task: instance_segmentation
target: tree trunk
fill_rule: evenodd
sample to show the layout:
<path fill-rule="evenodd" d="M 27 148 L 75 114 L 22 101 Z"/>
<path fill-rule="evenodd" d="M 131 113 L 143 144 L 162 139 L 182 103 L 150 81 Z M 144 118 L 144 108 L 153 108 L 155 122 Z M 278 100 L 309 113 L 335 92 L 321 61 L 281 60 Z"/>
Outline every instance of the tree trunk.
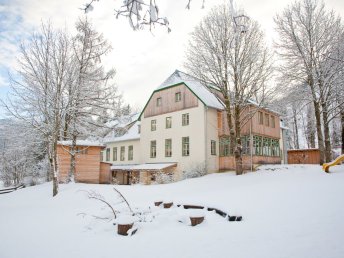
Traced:
<path fill-rule="evenodd" d="M 236 175 L 240 175 L 243 174 L 242 157 L 242 151 L 241 138 L 241 134 L 240 113 L 240 108 L 237 104 L 235 107 L 235 129 L 236 145 L 235 152 L 234 152 L 236 168 Z"/>
<path fill-rule="evenodd" d="M 72 139 L 72 143 L 70 148 L 71 162 L 70 168 L 67 180 L 67 183 L 75 181 L 74 180 L 75 173 L 76 157 L 76 144 L 77 136 L 75 132 L 73 132 Z"/>
<path fill-rule="evenodd" d="M 51 147 L 51 151 L 50 149 L 52 163 L 53 169 L 53 197 L 57 195 L 58 193 L 58 170 L 57 153 L 57 137 L 52 144 Z"/>
<path fill-rule="evenodd" d="M 299 139 L 298 135 L 299 135 L 298 131 L 297 114 L 295 107 L 293 105 L 293 114 L 294 130 L 294 140 L 295 148 L 298 149 L 300 148 L 299 143 Z"/>
<path fill-rule="evenodd" d="M 344 154 L 344 112 L 343 107 L 340 116 L 341 114 L 341 153 Z"/>
<path fill-rule="evenodd" d="M 324 145 L 322 129 L 321 124 L 321 115 L 319 103 L 317 101 L 313 101 L 314 107 L 315 116 L 316 120 L 316 125 L 318 142 L 318 146 L 320 154 L 320 164 L 321 166 L 324 162 L 324 153 L 325 149 Z"/>
<path fill-rule="evenodd" d="M 332 151 L 330 137 L 330 132 L 328 120 L 328 114 L 327 107 L 326 103 L 323 102 L 322 107 L 323 122 L 324 130 L 325 148 L 325 160 L 326 162 L 330 162 L 332 159 Z"/>

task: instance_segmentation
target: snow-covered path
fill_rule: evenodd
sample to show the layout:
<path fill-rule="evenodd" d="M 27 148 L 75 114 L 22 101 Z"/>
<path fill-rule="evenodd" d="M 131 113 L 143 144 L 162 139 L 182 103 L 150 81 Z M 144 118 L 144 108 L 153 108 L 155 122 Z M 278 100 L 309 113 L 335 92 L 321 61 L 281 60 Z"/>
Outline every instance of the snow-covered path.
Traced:
<path fill-rule="evenodd" d="M 192 258 L 233 257 L 247 258 L 260 257 L 264 258 L 289 257 L 344 257 L 344 166 L 332 167 L 330 175 L 322 172 L 320 166 L 305 165 L 301 166 L 264 166 L 259 172 L 236 176 L 232 173 L 213 174 L 201 178 L 165 185 L 141 186 L 116 186 L 125 195 L 133 207 L 149 207 L 154 201 L 170 199 L 177 203 L 206 205 L 219 208 L 233 215 L 243 215 L 243 222 L 229 222 L 217 215 L 210 212 L 206 213 L 206 221 L 200 225 L 193 227 L 177 222 L 179 218 L 189 212 L 178 208 L 167 210 L 156 210 L 157 217 L 153 222 L 140 224 L 138 233 L 130 238 L 117 235 L 113 223 L 77 214 L 81 213 L 104 216 L 110 214 L 104 205 L 86 198 L 85 193 L 78 190 L 94 190 L 105 196 L 107 200 L 116 202 L 115 194 L 111 185 L 97 185 L 77 184 L 61 185 L 59 196 L 51 198 L 51 184 L 45 184 L 20 190 L 9 194 L 0 195 L 0 258 L 34 258 L 143 257 L 188 257 Z"/>

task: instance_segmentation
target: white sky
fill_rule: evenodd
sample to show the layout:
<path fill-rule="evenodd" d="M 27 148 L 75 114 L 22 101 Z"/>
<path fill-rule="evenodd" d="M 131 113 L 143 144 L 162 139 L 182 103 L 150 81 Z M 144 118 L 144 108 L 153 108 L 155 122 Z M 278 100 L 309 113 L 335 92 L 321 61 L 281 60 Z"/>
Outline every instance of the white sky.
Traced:
<path fill-rule="evenodd" d="M 135 32 L 130 28 L 127 20 L 123 17 L 117 20 L 114 15 L 113 9 L 123 2 L 120 0 L 101 0 L 94 5 L 94 10 L 88 14 L 98 31 L 103 33 L 112 44 L 114 50 L 105 59 L 106 66 L 114 67 L 117 72 L 115 81 L 127 102 L 134 107 L 142 108 L 154 89 L 176 69 L 183 70 L 184 52 L 188 42 L 189 34 L 201 19 L 214 5 L 230 1 L 218 0 L 206 0 L 205 9 L 201 9 L 202 0 L 192 0 L 191 10 L 185 10 L 187 0 L 156 0 L 160 8 L 160 15 L 169 17 L 172 32 L 168 34 L 165 29 L 157 29 L 153 31 L 154 35 L 147 30 Z M 31 31 L 39 26 L 41 21 L 50 19 L 55 26 L 67 26 L 72 32 L 76 19 L 84 13 L 79 8 L 88 0 L 0 0 L 0 98 L 6 93 L 8 82 L 6 72 L 16 68 L 15 60 L 17 53 L 17 48 L 20 40 L 25 38 Z M 274 36 L 273 17 L 292 1 L 286 0 L 242 0 L 235 2 L 238 7 L 244 8 L 249 16 L 259 22 L 266 33 L 267 41 L 270 45 Z M 324 2 L 329 9 L 333 9 L 344 17 L 344 0 L 328 0 Z"/>

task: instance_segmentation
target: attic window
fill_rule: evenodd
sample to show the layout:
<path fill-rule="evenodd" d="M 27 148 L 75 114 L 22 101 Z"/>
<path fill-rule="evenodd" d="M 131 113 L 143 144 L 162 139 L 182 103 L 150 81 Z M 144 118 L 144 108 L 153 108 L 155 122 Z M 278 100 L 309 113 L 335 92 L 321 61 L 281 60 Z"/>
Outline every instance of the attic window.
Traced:
<path fill-rule="evenodd" d="M 157 99 L 156 105 L 158 106 L 162 106 L 162 99 L 163 98 L 159 97 Z"/>
<path fill-rule="evenodd" d="M 175 102 L 180 102 L 181 100 L 181 92 L 177 92 L 176 94 L 175 92 Z"/>

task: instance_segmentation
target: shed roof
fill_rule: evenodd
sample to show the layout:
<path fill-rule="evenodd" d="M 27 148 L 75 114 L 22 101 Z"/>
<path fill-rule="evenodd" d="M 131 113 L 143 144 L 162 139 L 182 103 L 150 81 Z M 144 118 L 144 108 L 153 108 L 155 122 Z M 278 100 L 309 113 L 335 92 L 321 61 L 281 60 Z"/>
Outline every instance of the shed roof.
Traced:
<path fill-rule="evenodd" d="M 104 147 L 106 146 L 102 143 L 98 141 L 84 140 L 77 140 L 76 142 L 76 146 L 91 146 L 100 147 Z M 70 146 L 72 145 L 72 141 L 70 140 L 66 141 L 58 141 L 58 143 L 59 145 Z"/>

